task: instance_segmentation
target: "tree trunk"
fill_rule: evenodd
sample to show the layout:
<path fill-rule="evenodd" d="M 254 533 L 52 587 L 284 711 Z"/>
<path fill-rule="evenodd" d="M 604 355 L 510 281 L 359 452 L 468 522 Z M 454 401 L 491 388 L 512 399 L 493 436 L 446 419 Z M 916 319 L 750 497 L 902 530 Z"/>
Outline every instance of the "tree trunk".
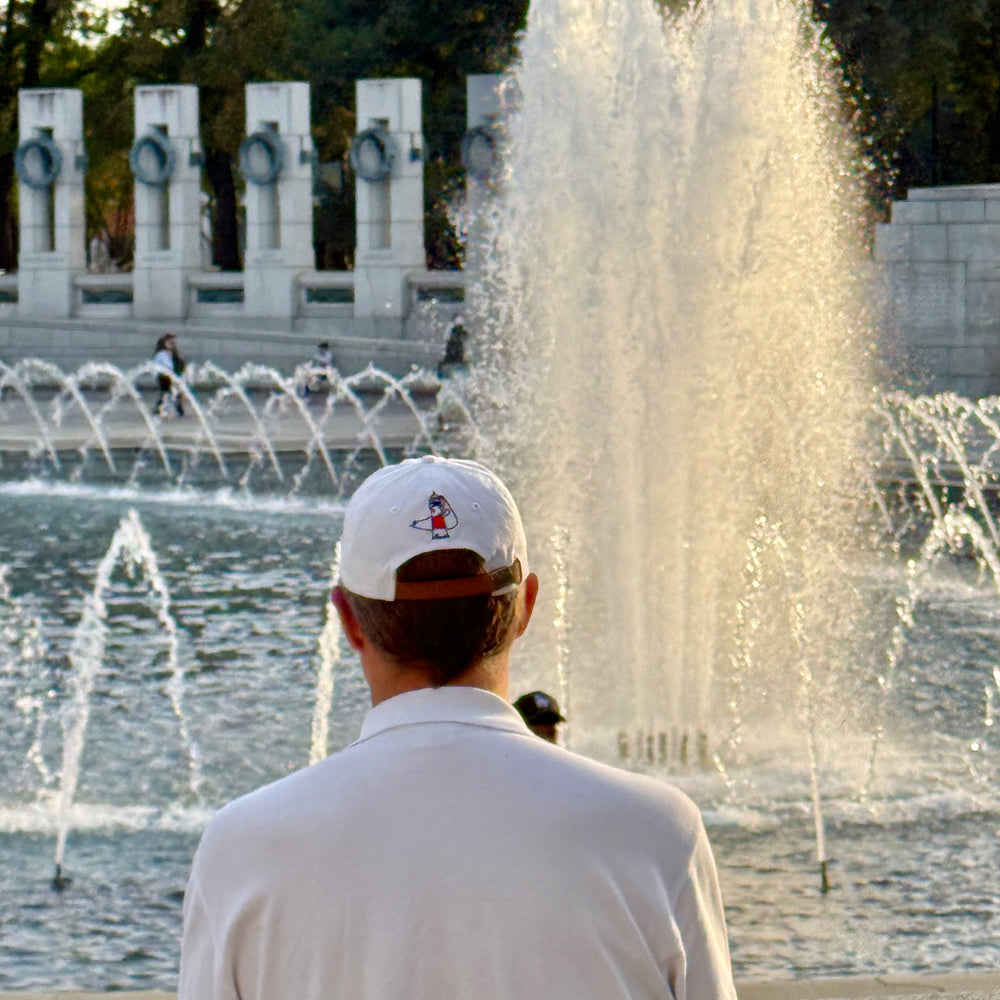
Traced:
<path fill-rule="evenodd" d="M 7 271 L 17 270 L 18 258 L 18 246 L 17 241 L 18 221 L 14 216 L 12 198 L 14 171 L 14 156 L 12 152 L 0 153 L 0 269 Z"/>
<path fill-rule="evenodd" d="M 16 46 L 18 41 L 15 22 L 15 4 L 9 0 L 4 17 L 2 42 L 0 49 L 0 114 L 9 138 L 0 156 L 0 268 L 6 271 L 17 270 L 17 243 L 18 221 L 14 216 L 13 186 L 14 182 L 14 152 L 18 139 L 18 88 L 22 80 L 21 67 L 15 55 Z"/>
<path fill-rule="evenodd" d="M 33 0 L 29 12 L 29 19 L 25 35 L 25 41 L 22 86 L 27 87 L 39 86 L 41 58 L 52 24 L 58 3 L 53 0 Z"/>
<path fill-rule="evenodd" d="M 206 155 L 206 174 L 214 194 L 212 215 L 213 243 L 213 263 L 222 270 L 235 271 L 242 269 L 238 235 L 236 188 L 231 154 L 217 150 L 207 150 Z"/>

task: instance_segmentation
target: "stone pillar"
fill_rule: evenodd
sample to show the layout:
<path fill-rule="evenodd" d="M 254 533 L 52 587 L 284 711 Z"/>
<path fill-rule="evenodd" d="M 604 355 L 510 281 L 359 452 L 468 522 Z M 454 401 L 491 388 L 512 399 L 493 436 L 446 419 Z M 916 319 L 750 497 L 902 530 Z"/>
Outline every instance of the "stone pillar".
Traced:
<path fill-rule="evenodd" d="M 421 81 L 416 79 L 357 80 L 356 91 L 358 131 L 350 152 L 356 176 L 357 244 L 355 262 L 355 319 L 372 334 L 398 335 L 407 309 L 406 272 L 425 269 Z"/>
<path fill-rule="evenodd" d="M 313 168 L 314 156 L 310 128 L 310 87 L 305 82 L 249 83 L 246 87 L 246 137 L 240 149 L 240 167 L 246 179 L 245 313 L 249 316 L 282 320 L 289 325 L 297 310 L 297 275 L 315 267 L 312 206 Z"/>
<path fill-rule="evenodd" d="M 483 211 L 495 181 L 499 164 L 500 125 L 502 114 L 502 102 L 499 88 L 502 77 L 498 74 L 480 74 L 467 76 L 467 127 L 461 143 L 461 159 L 466 172 L 464 223 L 466 231 L 465 268 L 467 273 L 482 273 L 484 256 L 489 252 L 484 234 Z"/>
<path fill-rule="evenodd" d="M 136 319 L 184 320 L 189 311 L 187 278 L 201 270 L 200 236 L 201 150 L 199 135 L 198 87 L 192 85 L 138 86 L 135 92 L 135 141 L 129 158 L 135 180 L 136 239 L 133 280 L 133 306 Z"/>
<path fill-rule="evenodd" d="M 461 154 L 467 177 L 467 196 L 471 199 L 481 197 L 482 191 L 491 181 L 498 165 L 499 122 L 502 108 L 499 88 L 502 77 L 498 74 L 476 74 L 467 77 L 467 129 L 462 141 Z"/>
<path fill-rule="evenodd" d="M 86 271 L 84 186 L 83 107 L 82 91 L 73 89 L 32 89 L 19 92 L 19 141 L 15 161 L 19 182 L 18 192 L 20 237 L 18 280 L 18 314 L 23 317 L 69 317 L 73 312 L 75 276 Z"/>

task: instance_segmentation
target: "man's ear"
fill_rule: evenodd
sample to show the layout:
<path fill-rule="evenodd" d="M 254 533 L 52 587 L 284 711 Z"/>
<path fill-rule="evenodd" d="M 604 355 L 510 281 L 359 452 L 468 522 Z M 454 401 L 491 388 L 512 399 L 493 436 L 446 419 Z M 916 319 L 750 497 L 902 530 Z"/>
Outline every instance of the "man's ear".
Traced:
<path fill-rule="evenodd" d="M 352 648 L 360 652 L 365 644 L 365 637 L 349 604 L 342 588 L 338 585 L 333 588 L 331 594 L 331 600 L 336 609 L 344 632 Z"/>
<path fill-rule="evenodd" d="M 535 573 L 529 573 L 525 579 L 523 584 L 524 596 L 524 606 L 522 616 L 514 637 L 520 637 L 526 629 L 531 618 L 538 592 L 539 584 L 539 579 Z"/>

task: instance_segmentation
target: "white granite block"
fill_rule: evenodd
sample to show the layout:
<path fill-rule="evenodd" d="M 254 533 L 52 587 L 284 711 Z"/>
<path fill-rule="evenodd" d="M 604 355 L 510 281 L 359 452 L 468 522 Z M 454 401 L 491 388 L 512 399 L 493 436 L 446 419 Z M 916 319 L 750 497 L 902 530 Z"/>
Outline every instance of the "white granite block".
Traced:
<path fill-rule="evenodd" d="M 400 118 L 398 129 L 405 132 L 420 133 L 422 129 L 422 83 L 420 79 L 408 78 L 398 81 L 400 85 Z"/>
<path fill-rule="evenodd" d="M 973 262 L 966 265 L 966 282 L 983 281 L 1000 281 L 1000 259 L 992 261 L 985 261 Z"/>
<path fill-rule="evenodd" d="M 502 78 L 501 74 L 472 74 L 467 77 L 466 85 L 467 117 L 467 126 L 471 128 L 488 124 L 499 117 L 501 110 L 499 87 Z"/>
<path fill-rule="evenodd" d="M 311 183 L 306 185 L 279 185 L 280 216 L 282 227 L 291 226 L 296 229 L 300 227 L 305 227 L 311 235 L 313 223 L 313 202 L 311 188 Z"/>
<path fill-rule="evenodd" d="M 59 88 L 20 90 L 18 97 L 20 143 L 46 138 L 53 142 L 61 155 L 61 165 L 49 187 L 38 189 L 24 183 L 18 185 L 20 240 L 17 315 L 24 317 L 67 318 L 72 315 L 75 301 L 74 278 L 86 269 L 84 175 L 76 166 L 77 156 L 83 152 L 83 96 L 80 90 Z M 32 270 L 43 272 L 35 275 L 24 273 Z"/>
<path fill-rule="evenodd" d="M 941 224 L 910 227 L 911 239 L 910 255 L 912 260 L 923 262 L 945 262 L 948 258 L 948 226 Z"/>
<path fill-rule="evenodd" d="M 423 194 L 423 176 L 418 174 L 414 176 L 394 178 L 391 183 L 391 214 L 393 223 L 400 222 L 412 223 L 419 221 L 422 226 L 424 217 Z"/>
<path fill-rule="evenodd" d="M 423 220 L 418 224 L 395 223 L 392 230 L 392 247 L 395 252 L 398 265 L 405 268 L 417 267 L 422 268 L 426 263 L 426 254 L 423 229 Z"/>
<path fill-rule="evenodd" d="M 914 342 L 920 333 L 941 329 L 963 330 L 965 323 L 965 268 L 959 264 L 915 263 L 910 265 L 897 265 L 891 268 L 888 277 L 891 311 L 894 319 L 902 328 L 912 331 Z"/>
<path fill-rule="evenodd" d="M 310 86 L 308 82 L 281 81 L 262 83 L 250 83 L 246 85 L 246 117 L 248 134 L 271 122 L 277 123 L 280 134 L 284 136 L 309 134 L 310 118 Z"/>
<path fill-rule="evenodd" d="M 986 347 L 952 347 L 949 353 L 949 365 L 948 370 L 949 374 L 957 376 L 980 376 L 986 374 Z"/>
<path fill-rule="evenodd" d="M 894 202 L 891 207 L 891 221 L 893 225 L 932 224 L 938 222 L 938 203 L 929 201 L 904 201 L 902 202 Z"/>
<path fill-rule="evenodd" d="M 955 201 L 945 200 L 937 203 L 938 220 L 943 223 L 982 223 L 986 221 L 986 202 L 982 199 L 963 201 Z"/>
<path fill-rule="evenodd" d="M 405 315 L 405 269 L 424 266 L 423 224 L 424 214 L 423 181 L 423 160 L 410 158 L 410 148 L 422 150 L 421 81 L 414 79 L 396 80 L 361 80 L 356 85 L 358 131 L 371 127 L 373 122 L 385 122 L 398 147 L 399 155 L 388 182 L 358 182 L 356 188 L 356 219 L 357 231 L 355 317 L 378 319 Z"/>
<path fill-rule="evenodd" d="M 878 223 L 875 228 L 874 256 L 877 261 L 886 262 L 904 262 L 911 260 L 911 251 L 913 240 L 913 227 Z"/>
<path fill-rule="evenodd" d="M 297 271 L 258 259 L 259 266 L 247 268 L 244 289 L 244 310 L 248 315 L 288 319 L 293 315 L 297 304 Z"/>
<path fill-rule="evenodd" d="M 965 201 L 977 199 L 991 199 L 1000 198 L 1000 184 L 986 184 L 982 185 L 950 185 L 926 188 L 910 188 L 907 194 L 907 200 L 912 201 L 918 200 L 945 201 Z"/>
<path fill-rule="evenodd" d="M 245 196 L 247 244 L 248 251 L 245 263 L 247 275 L 245 307 L 248 315 L 291 318 L 295 313 L 295 297 L 291 290 L 297 271 L 315 268 L 313 240 L 312 181 L 311 161 L 301 153 L 311 150 L 308 82 L 272 82 L 246 84 L 246 130 L 248 135 L 265 128 L 275 128 L 284 146 L 284 158 L 281 171 L 273 183 L 264 185 L 248 182 Z M 274 279 L 267 273 L 254 273 L 259 269 L 278 272 Z M 267 301 L 267 295 L 274 295 L 274 301 Z"/>
<path fill-rule="evenodd" d="M 971 327 L 1000 329 L 1000 282 L 988 281 L 967 281 L 966 288 L 966 311 L 967 323 Z"/>
<path fill-rule="evenodd" d="M 71 315 L 75 289 L 72 275 L 67 266 L 57 266 L 61 263 L 65 265 L 65 260 L 60 261 L 57 255 L 46 255 L 52 266 L 45 267 L 37 266 L 38 260 L 22 261 L 18 273 L 18 314 L 23 317 L 40 318 L 64 318 Z"/>
<path fill-rule="evenodd" d="M 940 373 L 948 371 L 949 363 L 950 347 L 919 347 L 914 349 L 913 356 L 918 365 L 929 372 Z"/>
<path fill-rule="evenodd" d="M 199 91 L 195 85 L 147 85 L 136 87 L 134 98 L 135 128 L 137 138 L 154 126 L 165 126 L 171 138 L 197 138 L 199 134 Z"/>
<path fill-rule="evenodd" d="M 179 266 L 170 266 L 166 261 L 158 265 L 153 254 L 147 260 L 148 266 L 133 271 L 133 314 L 138 319 L 183 319 L 187 312 L 185 273 Z"/>
<path fill-rule="evenodd" d="M 1000 224 L 953 224 L 948 226 L 948 260 L 952 262 L 968 261 L 973 262 L 990 261 L 1000 259 Z"/>
<path fill-rule="evenodd" d="M 195 154 L 200 153 L 199 90 L 193 85 L 153 85 L 137 87 L 134 94 L 135 139 L 136 143 L 154 129 L 164 129 L 174 155 L 173 169 L 164 187 L 135 182 L 136 241 L 133 294 L 133 313 L 136 318 L 181 319 L 188 314 L 187 278 L 201 268 L 201 170 Z"/>
<path fill-rule="evenodd" d="M 370 259 L 372 254 L 383 260 L 394 260 L 390 242 L 390 232 L 386 226 L 380 223 L 358 223 L 356 229 L 356 251 L 355 255 L 356 267 L 364 260 Z"/>
<path fill-rule="evenodd" d="M 399 81 L 386 79 L 356 80 L 356 105 L 358 129 L 362 130 L 369 127 L 371 122 L 386 122 L 390 131 L 397 131 L 402 127 L 401 116 L 401 89 L 398 85 Z"/>
<path fill-rule="evenodd" d="M 46 225 L 23 222 L 20 227 L 19 271 L 29 266 L 29 259 L 38 255 L 52 252 L 51 232 Z"/>
<path fill-rule="evenodd" d="M 403 316 L 405 307 L 405 280 L 402 271 L 396 267 L 367 267 L 355 273 L 355 316 L 373 319 L 398 319 Z"/>

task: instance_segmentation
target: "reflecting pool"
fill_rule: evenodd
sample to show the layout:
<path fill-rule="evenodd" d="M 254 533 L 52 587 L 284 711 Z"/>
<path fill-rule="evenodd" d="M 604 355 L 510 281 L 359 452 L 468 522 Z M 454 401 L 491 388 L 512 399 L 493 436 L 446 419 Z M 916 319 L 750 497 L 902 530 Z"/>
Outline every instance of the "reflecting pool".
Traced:
<path fill-rule="evenodd" d="M 356 661 L 331 632 L 327 596 L 342 505 L 317 499 L 239 501 L 228 494 L 176 490 L 157 493 L 26 480 L 2 486 L 0 627 L 5 639 L 0 675 L 0 862 L 6 914 L 0 936 L 0 989 L 172 988 L 175 984 L 183 889 L 198 834 L 212 811 L 233 796 L 308 764 L 324 744 L 331 752 L 351 741 L 366 710 L 366 690 Z M 967 553 L 937 561 L 913 601 L 907 562 L 873 561 L 854 581 L 885 613 L 888 638 L 900 606 L 911 614 L 882 723 L 874 778 L 867 779 L 874 732 L 846 726 L 839 735 L 820 716 L 822 813 L 832 889 L 820 893 L 808 754 L 794 692 L 774 686 L 771 697 L 788 701 L 787 726 L 755 732 L 750 718 L 737 754 L 727 726 L 710 736 L 711 761 L 664 759 L 637 719 L 601 716 L 601 703 L 590 704 L 587 677 L 570 673 L 568 745 L 681 784 L 702 806 L 718 855 L 737 973 L 740 978 L 988 968 L 1000 961 L 995 885 L 1000 810 L 993 739 L 1000 604 L 994 586 Z M 89 674 L 88 719 L 76 762 L 66 759 L 81 674 Z M 516 661 L 513 691 L 557 683 L 551 663 Z M 133 529 L 95 595 L 101 568 L 124 525 Z M 62 809 L 59 797 L 68 765 L 78 771 L 73 801 Z M 65 890 L 50 885 L 62 826 Z M 875 705 L 857 705 L 858 719 L 874 717 Z"/>

